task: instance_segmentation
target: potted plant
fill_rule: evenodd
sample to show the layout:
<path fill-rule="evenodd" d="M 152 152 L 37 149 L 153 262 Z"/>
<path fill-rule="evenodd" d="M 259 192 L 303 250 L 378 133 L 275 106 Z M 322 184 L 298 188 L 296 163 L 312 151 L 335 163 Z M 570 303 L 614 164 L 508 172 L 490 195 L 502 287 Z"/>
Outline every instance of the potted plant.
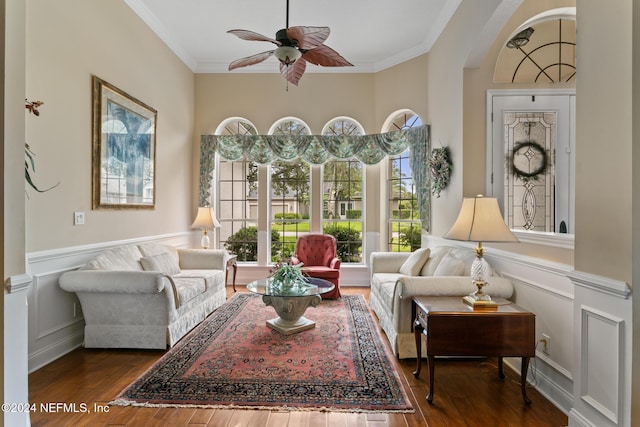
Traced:
<path fill-rule="evenodd" d="M 286 262 L 276 264 L 271 277 L 274 284 L 281 286 L 284 288 L 290 288 L 297 285 L 308 283 L 307 277 L 302 273 L 302 263 L 296 265 L 292 265 Z"/>

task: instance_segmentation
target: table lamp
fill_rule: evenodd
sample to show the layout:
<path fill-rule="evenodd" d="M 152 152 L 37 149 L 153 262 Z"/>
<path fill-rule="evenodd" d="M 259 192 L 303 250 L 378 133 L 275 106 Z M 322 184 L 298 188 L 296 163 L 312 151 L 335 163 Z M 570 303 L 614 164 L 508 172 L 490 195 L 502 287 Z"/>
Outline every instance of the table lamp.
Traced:
<path fill-rule="evenodd" d="M 483 257 L 483 251 L 482 242 L 517 242 L 517 239 L 506 225 L 500 211 L 496 198 L 485 197 L 479 195 L 474 198 L 464 198 L 458 217 L 452 227 L 443 237 L 447 239 L 466 241 L 478 241 L 475 251 L 476 257 L 471 267 L 472 282 L 477 286 L 477 291 L 463 298 L 464 302 L 475 308 L 492 308 L 497 306 L 488 294 L 484 293 L 482 288 L 487 285 L 490 272 L 490 266 Z"/>
<path fill-rule="evenodd" d="M 208 235 L 208 229 L 219 228 L 221 226 L 216 217 L 213 208 L 209 207 L 199 207 L 196 218 L 191 226 L 193 228 L 199 228 L 203 230 L 203 235 L 201 240 L 201 244 L 202 248 L 207 249 L 210 247 L 210 239 Z"/>

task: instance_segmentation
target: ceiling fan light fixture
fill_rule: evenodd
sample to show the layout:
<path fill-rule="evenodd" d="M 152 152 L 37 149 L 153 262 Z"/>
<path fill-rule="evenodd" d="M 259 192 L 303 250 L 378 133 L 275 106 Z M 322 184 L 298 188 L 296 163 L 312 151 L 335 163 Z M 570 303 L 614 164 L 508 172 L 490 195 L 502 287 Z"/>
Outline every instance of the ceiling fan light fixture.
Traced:
<path fill-rule="evenodd" d="M 274 50 L 274 56 L 281 62 L 286 65 L 289 65 L 293 63 L 302 56 L 302 53 L 296 48 L 292 46 L 281 46 Z"/>

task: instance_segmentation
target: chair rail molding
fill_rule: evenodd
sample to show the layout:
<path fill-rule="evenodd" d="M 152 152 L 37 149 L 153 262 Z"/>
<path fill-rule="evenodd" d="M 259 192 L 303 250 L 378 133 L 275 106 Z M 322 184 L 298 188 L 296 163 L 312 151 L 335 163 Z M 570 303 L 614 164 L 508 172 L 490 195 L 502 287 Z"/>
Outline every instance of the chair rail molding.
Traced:
<path fill-rule="evenodd" d="M 567 275 L 574 284 L 574 285 L 586 288 L 598 292 L 605 293 L 612 296 L 625 299 L 629 298 L 631 294 L 631 287 L 625 282 L 612 279 L 588 273 L 573 270 Z"/>
<path fill-rule="evenodd" d="M 28 274 L 22 274 L 9 277 L 6 282 L 6 288 L 9 293 L 14 293 L 28 290 L 32 282 L 32 276 Z"/>

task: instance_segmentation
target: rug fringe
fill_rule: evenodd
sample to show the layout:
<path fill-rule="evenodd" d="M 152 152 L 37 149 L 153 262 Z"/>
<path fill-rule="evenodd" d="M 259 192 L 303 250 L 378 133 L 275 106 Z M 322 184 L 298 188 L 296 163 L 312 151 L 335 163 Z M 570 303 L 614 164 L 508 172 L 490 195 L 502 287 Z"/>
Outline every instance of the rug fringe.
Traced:
<path fill-rule="evenodd" d="M 209 409 L 223 409 L 275 411 L 280 412 L 284 411 L 297 412 L 301 411 L 306 412 L 329 412 L 352 413 L 416 413 L 415 409 L 386 409 L 378 410 L 372 409 L 350 408 L 320 407 L 306 407 L 284 406 L 255 406 L 231 404 L 174 404 L 142 402 L 138 402 L 126 399 L 120 398 L 107 403 L 110 405 L 117 406 L 152 407 L 165 408 L 186 408 Z"/>

